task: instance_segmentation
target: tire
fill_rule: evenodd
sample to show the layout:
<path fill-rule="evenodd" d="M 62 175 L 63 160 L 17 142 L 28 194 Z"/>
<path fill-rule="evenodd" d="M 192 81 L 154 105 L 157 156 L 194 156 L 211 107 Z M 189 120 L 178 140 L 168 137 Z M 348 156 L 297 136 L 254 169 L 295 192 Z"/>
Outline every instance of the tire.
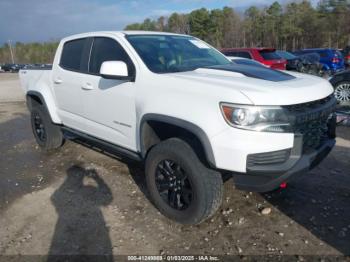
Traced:
<path fill-rule="evenodd" d="M 58 148 L 62 146 L 64 141 L 63 135 L 61 129 L 57 125 L 53 124 L 49 115 L 45 107 L 33 101 L 33 105 L 31 111 L 31 124 L 33 133 L 37 143 L 42 149 L 46 151 L 50 151 Z"/>
<path fill-rule="evenodd" d="M 182 224 L 199 224 L 214 214 L 221 205 L 223 193 L 223 181 L 220 173 L 205 167 L 189 144 L 178 138 L 171 138 L 160 143 L 151 149 L 146 159 L 146 165 L 145 169 L 147 186 L 149 191 L 151 200 L 162 214 L 175 221 Z M 171 183 L 174 183 L 171 189 Z M 160 187 L 163 187 L 163 192 Z M 177 188 L 179 191 L 175 192 Z"/>
<path fill-rule="evenodd" d="M 344 104 L 350 104 L 350 81 L 344 81 L 337 83 L 334 87 L 334 94 L 339 104 L 343 105 Z"/>

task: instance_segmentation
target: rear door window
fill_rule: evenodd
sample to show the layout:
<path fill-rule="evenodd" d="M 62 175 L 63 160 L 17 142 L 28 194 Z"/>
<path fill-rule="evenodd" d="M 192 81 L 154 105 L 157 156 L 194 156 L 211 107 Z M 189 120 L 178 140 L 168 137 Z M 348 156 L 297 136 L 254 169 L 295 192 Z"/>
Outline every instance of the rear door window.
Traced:
<path fill-rule="evenodd" d="M 282 58 L 274 51 L 266 50 L 262 50 L 258 52 L 260 53 L 260 55 L 266 60 L 277 60 Z"/>
<path fill-rule="evenodd" d="M 90 38 L 81 38 L 83 39 L 79 39 L 66 42 L 63 47 L 60 63 L 60 66 L 65 69 L 73 71 L 82 72 L 87 72 L 88 62 L 88 56 L 91 43 L 92 39 Z"/>

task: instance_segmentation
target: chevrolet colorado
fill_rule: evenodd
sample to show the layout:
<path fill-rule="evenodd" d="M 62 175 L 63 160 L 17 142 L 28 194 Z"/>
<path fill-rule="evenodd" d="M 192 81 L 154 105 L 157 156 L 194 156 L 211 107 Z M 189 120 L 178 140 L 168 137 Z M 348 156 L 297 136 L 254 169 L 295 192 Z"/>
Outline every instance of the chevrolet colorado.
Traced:
<path fill-rule="evenodd" d="M 217 50 L 195 37 L 168 33 L 124 31 L 120 32 L 99 32 L 80 34 L 63 39 L 58 47 L 52 68 L 20 70 L 20 77 L 31 115 L 31 124 L 36 141 L 45 150 L 52 150 L 61 147 L 65 138 L 79 140 L 110 153 L 125 156 L 144 163 L 147 186 L 153 203 L 166 216 L 180 223 L 197 224 L 214 214 L 220 205 L 223 193 L 223 177 L 232 176 L 237 189 L 262 192 L 274 190 L 282 183 L 314 167 L 329 153 L 335 143 L 335 119 L 332 112 L 336 103 L 331 85 L 327 81 L 317 77 L 295 73 L 278 71 L 263 67 L 234 64 Z"/>

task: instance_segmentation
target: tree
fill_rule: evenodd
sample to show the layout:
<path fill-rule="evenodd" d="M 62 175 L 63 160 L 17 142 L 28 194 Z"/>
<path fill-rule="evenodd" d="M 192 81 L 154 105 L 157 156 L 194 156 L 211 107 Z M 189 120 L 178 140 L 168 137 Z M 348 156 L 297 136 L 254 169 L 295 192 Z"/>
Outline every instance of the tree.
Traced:
<path fill-rule="evenodd" d="M 189 15 L 189 23 L 191 34 L 204 40 L 209 39 L 209 34 L 210 34 L 208 29 L 210 26 L 210 14 L 208 10 L 204 8 L 203 8 L 196 10 L 192 11 Z"/>
<path fill-rule="evenodd" d="M 244 40 L 241 40 L 245 38 L 245 37 L 244 33 L 242 36 L 242 31 L 244 31 L 243 25 L 242 25 L 240 17 L 232 8 L 228 7 L 224 7 L 223 10 L 223 20 L 222 24 L 223 38 L 223 42 L 222 47 L 238 47 L 244 45 L 245 45 Z"/>
<path fill-rule="evenodd" d="M 173 13 L 169 18 L 167 27 L 168 31 L 176 33 L 181 33 L 186 34 L 190 33 L 188 18 L 188 15 Z"/>

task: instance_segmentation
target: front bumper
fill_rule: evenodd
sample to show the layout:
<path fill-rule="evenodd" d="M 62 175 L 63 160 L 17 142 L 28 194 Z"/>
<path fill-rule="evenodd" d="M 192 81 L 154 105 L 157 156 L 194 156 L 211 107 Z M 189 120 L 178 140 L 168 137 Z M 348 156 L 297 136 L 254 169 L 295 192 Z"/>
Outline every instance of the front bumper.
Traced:
<path fill-rule="evenodd" d="M 292 129 L 293 133 L 277 133 L 244 131 L 232 128 L 230 131 L 223 132 L 212 138 L 214 155 L 216 160 L 216 168 L 229 171 L 233 176 L 237 188 L 252 191 L 264 192 L 273 190 L 292 176 L 310 170 L 325 158 L 334 146 L 335 142 L 336 116 L 333 113 L 336 102 L 334 97 L 331 95 L 323 99 L 296 105 L 284 106 L 291 116 Z"/>
<path fill-rule="evenodd" d="M 262 192 L 266 192 L 271 191 L 279 187 L 280 184 L 287 181 L 292 177 L 299 175 L 308 171 L 319 164 L 329 153 L 335 145 L 335 139 L 328 139 L 316 150 L 311 151 L 301 155 L 296 161 L 292 155 L 290 159 L 284 164 L 279 166 L 275 166 L 268 168 L 266 166 L 260 169 L 256 168 L 251 170 L 248 170 L 246 174 L 239 174 L 237 173 L 233 174 L 235 186 L 239 189 L 249 191 Z M 289 166 L 292 164 L 292 167 Z"/>

